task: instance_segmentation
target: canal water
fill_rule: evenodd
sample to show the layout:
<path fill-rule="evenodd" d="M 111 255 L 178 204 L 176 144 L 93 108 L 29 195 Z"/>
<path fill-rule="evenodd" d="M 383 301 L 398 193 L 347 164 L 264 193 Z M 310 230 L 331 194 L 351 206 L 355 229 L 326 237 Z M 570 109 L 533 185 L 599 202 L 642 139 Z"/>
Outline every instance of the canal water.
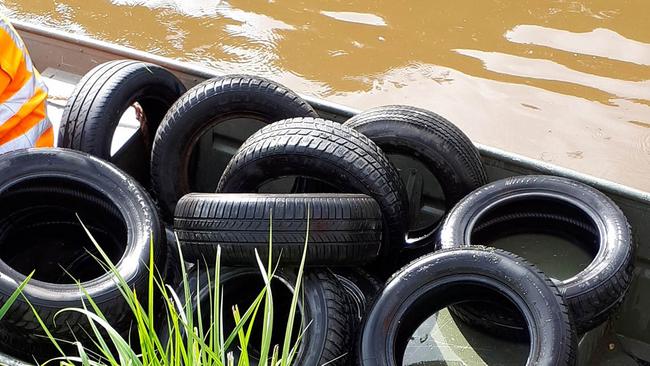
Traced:
<path fill-rule="evenodd" d="M 211 66 L 225 73 L 252 73 L 267 76 L 301 92 L 360 109 L 386 104 L 410 104 L 434 110 L 460 126 L 474 141 L 521 154 L 650 191 L 650 91 L 650 2 L 643 0 L 570 1 L 566 0 L 491 0 L 419 1 L 375 0 L 340 1 L 256 0 L 0 0 L 0 11 L 15 17 L 170 57 Z"/>

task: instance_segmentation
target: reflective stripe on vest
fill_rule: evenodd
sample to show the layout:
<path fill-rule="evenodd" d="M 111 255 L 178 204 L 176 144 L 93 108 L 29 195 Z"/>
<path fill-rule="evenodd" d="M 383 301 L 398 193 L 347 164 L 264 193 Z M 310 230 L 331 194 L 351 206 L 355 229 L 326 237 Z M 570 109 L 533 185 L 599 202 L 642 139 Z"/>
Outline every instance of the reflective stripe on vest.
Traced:
<path fill-rule="evenodd" d="M 9 81 L 4 90 L 0 90 L 0 153 L 22 148 L 38 146 L 52 146 L 53 142 L 51 124 L 46 117 L 46 107 L 47 89 L 38 72 L 34 67 L 24 44 L 8 20 L 0 15 L 0 71 L 6 75 L 3 80 L 9 77 Z"/>
<path fill-rule="evenodd" d="M 38 146 L 37 142 L 41 136 L 45 134 L 47 131 L 52 129 L 52 126 L 49 120 L 46 118 L 39 122 L 26 132 L 6 143 L 0 145 L 0 154 L 11 151 L 23 148 L 30 147 L 34 147 Z M 51 146 L 51 141 L 50 144 L 45 146 Z"/>

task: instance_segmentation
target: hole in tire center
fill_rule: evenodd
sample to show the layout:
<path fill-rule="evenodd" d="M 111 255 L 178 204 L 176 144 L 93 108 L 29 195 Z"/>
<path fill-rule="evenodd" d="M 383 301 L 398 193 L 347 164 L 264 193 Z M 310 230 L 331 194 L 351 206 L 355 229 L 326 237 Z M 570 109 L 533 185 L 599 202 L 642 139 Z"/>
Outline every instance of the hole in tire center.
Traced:
<path fill-rule="evenodd" d="M 135 102 L 125 110 L 120 119 L 112 137 L 110 149 L 110 156 L 112 157 L 131 139 L 141 130 L 141 127 L 147 123 L 146 117 L 141 105 L 137 102 Z M 149 131 L 149 133 L 155 133 L 155 131 Z"/>
<path fill-rule="evenodd" d="M 397 169 L 406 188 L 409 199 L 410 219 L 409 238 L 417 238 L 423 236 L 431 232 L 437 227 L 447 210 L 445 196 L 439 182 L 433 174 L 426 166 L 423 162 L 411 156 L 398 153 L 386 153 L 389 159 Z"/>
<path fill-rule="evenodd" d="M 596 225 L 590 217 L 577 207 L 562 201 L 546 198 L 528 198 L 504 203 L 486 213 L 476 222 L 472 231 L 470 243 L 478 245 L 484 245 L 503 249 L 518 255 L 533 263 L 550 277 L 559 280 L 568 279 L 581 271 L 589 265 L 597 254 L 599 237 Z"/>
<path fill-rule="evenodd" d="M 228 163 L 245 140 L 268 123 L 262 121 L 248 118 L 234 118 L 222 122 L 206 131 L 201 136 L 192 148 L 189 161 L 188 172 L 190 187 L 192 192 L 215 192 L 219 180 Z"/>
<path fill-rule="evenodd" d="M 34 271 L 34 279 L 49 283 L 64 284 L 75 284 L 75 279 L 84 282 L 97 278 L 106 273 L 93 256 L 99 257 L 99 253 L 77 218 L 77 213 L 93 236 L 114 264 L 118 263 L 125 251 L 127 240 L 127 231 L 125 222 L 117 207 L 108 201 L 106 196 L 86 185 L 70 179 L 62 178 L 33 178 L 16 183 L 0 194 L 0 259 L 16 271 L 24 275 Z M 87 194 L 103 202 L 107 208 L 84 197 L 78 197 L 75 193 Z"/>
<path fill-rule="evenodd" d="M 445 365 L 514 365 L 525 364 L 530 350 L 530 340 L 527 334 L 527 327 L 513 303 L 504 296 L 494 292 L 488 292 L 494 302 L 489 303 L 476 301 L 456 303 L 455 306 L 470 304 L 482 310 L 493 310 L 498 302 L 505 306 L 522 320 L 520 327 L 522 335 L 506 337 L 498 336 L 493 332 L 487 331 L 479 325 L 471 324 L 455 315 L 450 306 L 445 307 L 426 317 L 410 335 L 403 356 L 402 365 L 406 366 Z M 451 291 L 456 291 L 464 293 L 472 293 L 472 285 L 451 286 Z"/>
<path fill-rule="evenodd" d="M 230 309 L 237 305 L 240 315 L 244 314 L 264 287 L 264 282 L 259 273 L 246 273 L 237 275 L 221 283 L 224 314 L 224 334 L 230 334 L 236 325 Z M 271 349 L 276 345 L 282 347 L 285 330 L 288 324 L 289 314 L 293 293 L 290 285 L 275 277 L 271 280 L 271 292 L 273 296 L 273 308 L 274 312 L 273 323 L 273 330 L 271 338 Z M 262 335 L 263 311 L 264 303 L 261 303 L 261 307 L 257 314 L 248 344 L 249 355 L 259 360 Z M 292 341 L 295 340 L 301 329 L 301 313 L 299 305 L 296 311 L 292 336 Z M 203 323 L 205 331 L 210 323 L 210 316 L 203 310 Z M 207 295 L 201 303 L 201 309 L 210 309 L 209 298 Z M 238 355 L 238 350 L 233 350 Z"/>

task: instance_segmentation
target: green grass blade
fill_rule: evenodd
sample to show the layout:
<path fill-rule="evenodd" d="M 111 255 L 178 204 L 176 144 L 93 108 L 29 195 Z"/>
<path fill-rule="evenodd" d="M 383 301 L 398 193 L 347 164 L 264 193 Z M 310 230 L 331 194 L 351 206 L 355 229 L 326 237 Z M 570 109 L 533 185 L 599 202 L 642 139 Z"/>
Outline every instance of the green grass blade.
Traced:
<path fill-rule="evenodd" d="M 256 259 L 265 284 L 266 293 L 264 298 L 265 302 L 263 314 L 263 319 L 262 338 L 260 348 L 260 365 L 268 365 L 268 356 L 271 344 L 271 340 L 273 324 L 273 300 L 270 282 L 270 280 L 268 276 L 258 252 L 255 250 Z"/>
<path fill-rule="evenodd" d="M 2 319 L 16 300 L 20 295 L 27 284 L 31 279 L 35 271 L 32 271 L 18 286 L 13 292 L 4 304 L 0 308 L 0 320 Z"/>

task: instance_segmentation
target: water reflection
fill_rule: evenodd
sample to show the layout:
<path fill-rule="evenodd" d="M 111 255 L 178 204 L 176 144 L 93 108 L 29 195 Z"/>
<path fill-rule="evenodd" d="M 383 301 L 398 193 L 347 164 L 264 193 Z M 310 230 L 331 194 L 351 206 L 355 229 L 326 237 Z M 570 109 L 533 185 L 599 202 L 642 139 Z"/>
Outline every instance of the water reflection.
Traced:
<path fill-rule="evenodd" d="M 13 16 L 167 56 L 208 65 L 224 73 L 254 73 L 273 78 L 294 89 L 362 109 L 389 103 L 411 104 L 435 110 L 465 129 L 473 140 L 548 161 L 650 191 L 650 152 L 647 147 L 650 105 L 650 2 L 576 1 L 557 0 L 418 2 L 401 0 L 315 1 L 279 0 L 259 1 L 173 0 L 0 0 L 0 7 Z"/>
<path fill-rule="evenodd" d="M 609 29 L 597 28 L 589 32 L 579 33 L 533 25 L 518 25 L 504 35 L 511 42 L 526 44 L 530 44 L 549 47 L 560 50 L 607 58 L 615 60 L 635 63 L 641 65 L 650 65 L 650 44 L 629 39 Z"/>

